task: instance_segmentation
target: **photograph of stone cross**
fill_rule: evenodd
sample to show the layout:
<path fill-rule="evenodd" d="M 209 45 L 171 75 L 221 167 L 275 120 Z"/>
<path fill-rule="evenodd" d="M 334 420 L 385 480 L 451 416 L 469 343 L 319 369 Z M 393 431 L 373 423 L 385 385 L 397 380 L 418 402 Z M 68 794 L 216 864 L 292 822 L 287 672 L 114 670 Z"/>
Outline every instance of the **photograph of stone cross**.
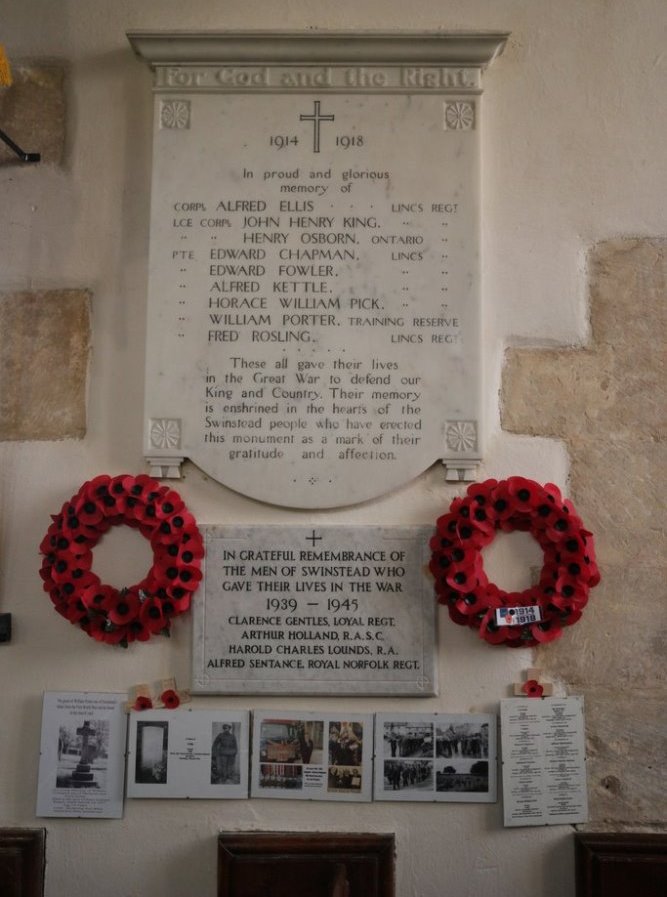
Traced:
<path fill-rule="evenodd" d="M 82 725 L 75 727 L 60 726 L 58 742 L 58 766 L 56 784 L 57 789 L 85 788 L 106 790 L 108 755 L 108 722 L 103 720 L 85 720 Z"/>
<path fill-rule="evenodd" d="M 77 734 L 81 739 L 81 750 L 80 761 L 77 765 L 72 777 L 72 786 L 77 788 L 86 787 L 96 787 L 95 777 L 91 770 L 91 765 L 95 755 L 95 750 L 91 740 L 97 733 L 90 725 L 90 721 L 85 721 L 82 727 L 77 729 Z"/>

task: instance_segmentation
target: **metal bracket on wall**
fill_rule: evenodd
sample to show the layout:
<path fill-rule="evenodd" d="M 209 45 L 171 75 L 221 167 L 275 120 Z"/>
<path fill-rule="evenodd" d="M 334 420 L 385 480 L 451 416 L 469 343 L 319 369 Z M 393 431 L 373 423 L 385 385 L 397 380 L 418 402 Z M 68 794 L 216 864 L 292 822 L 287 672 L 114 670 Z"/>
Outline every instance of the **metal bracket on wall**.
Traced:
<path fill-rule="evenodd" d="M 11 641 L 11 613 L 2 613 L 0 616 L 0 643 L 6 643 Z"/>
<path fill-rule="evenodd" d="M 41 158 L 41 153 L 29 153 L 25 151 L 14 142 L 4 131 L 0 129 L 0 138 L 23 162 L 30 163 L 40 162 Z"/>

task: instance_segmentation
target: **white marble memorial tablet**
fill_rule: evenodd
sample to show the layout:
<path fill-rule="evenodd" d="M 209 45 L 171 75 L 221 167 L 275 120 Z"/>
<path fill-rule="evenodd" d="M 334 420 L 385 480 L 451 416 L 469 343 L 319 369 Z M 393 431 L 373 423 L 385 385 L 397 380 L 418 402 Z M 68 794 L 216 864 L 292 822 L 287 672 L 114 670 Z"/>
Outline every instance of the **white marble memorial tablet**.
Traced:
<path fill-rule="evenodd" d="M 410 480 L 441 459 L 451 479 L 470 478 L 481 453 L 480 250 L 480 101 L 482 69 L 504 45 L 504 35 L 348 36 L 130 35 L 134 48 L 155 66 L 155 115 L 146 374 L 146 454 L 156 475 L 173 476 L 186 456 L 218 481 L 250 497 L 286 506 L 327 507 L 366 501 Z"/>
<path fill-rule="evenodd" d="M 205 526 L 206 572 L 193 604 L 193 692 L 200 694 L 434 695 L 437 690 L 435 651 L 436 607 L 428 564 L 430 527 L 387 527 Z"/>

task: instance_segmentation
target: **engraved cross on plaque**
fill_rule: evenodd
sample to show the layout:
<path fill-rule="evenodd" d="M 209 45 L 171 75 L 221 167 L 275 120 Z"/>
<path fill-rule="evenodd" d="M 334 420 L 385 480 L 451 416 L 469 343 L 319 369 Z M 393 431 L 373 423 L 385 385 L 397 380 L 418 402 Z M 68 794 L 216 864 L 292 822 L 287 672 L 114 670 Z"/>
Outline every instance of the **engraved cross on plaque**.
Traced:
<path fill-rule="evenodd" d="M 321 536 L 316 535 L 316 531 L 314 530 L 313 530 L 311 535 L 306 537 L 305 536 L 306 541 L 311 541 L 312 546 L 314 547 L 316 542 L 317 541 L 321 541 L 323 537 Z"/>
<path fill-rule="evenodd" d="M 313 121 L 313 152 L 320 153 L 320 129 L 322 121 L 334 121 L 336 117 L 332 114 L 328 115 L 321 114 L 320 109 L 320 101 L 315 100 L 314 103 L 314 110 L 312 114 L 300 114 L 300 121 Z"/>

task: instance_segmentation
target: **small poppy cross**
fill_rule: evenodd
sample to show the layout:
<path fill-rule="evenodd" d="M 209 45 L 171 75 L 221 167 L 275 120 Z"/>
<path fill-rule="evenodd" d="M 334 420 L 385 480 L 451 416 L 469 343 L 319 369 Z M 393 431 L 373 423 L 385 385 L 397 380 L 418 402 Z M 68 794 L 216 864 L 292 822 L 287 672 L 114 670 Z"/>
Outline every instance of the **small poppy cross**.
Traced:
<path fill-rule="evenodd" d="M 129 691 L 129 699 L 125 706 L 126 712 L 161 708 L 170 709 L 176 709 L 180 704 L 191 700 L 189 690 L 177 690 L 175 678 L 161 679 L 152 685 L 144 683 L 133 686 Z"/>
<path fill-rule="evenodd" d="M 547 697 L 553 695 L 553 683 L 540 682 L 540 670 L 537 668 L 529 668 L 524 672 L 525 681 L 520 683 L 514 683 L 513 688 L 514 696 L 525 697 Z"/>

